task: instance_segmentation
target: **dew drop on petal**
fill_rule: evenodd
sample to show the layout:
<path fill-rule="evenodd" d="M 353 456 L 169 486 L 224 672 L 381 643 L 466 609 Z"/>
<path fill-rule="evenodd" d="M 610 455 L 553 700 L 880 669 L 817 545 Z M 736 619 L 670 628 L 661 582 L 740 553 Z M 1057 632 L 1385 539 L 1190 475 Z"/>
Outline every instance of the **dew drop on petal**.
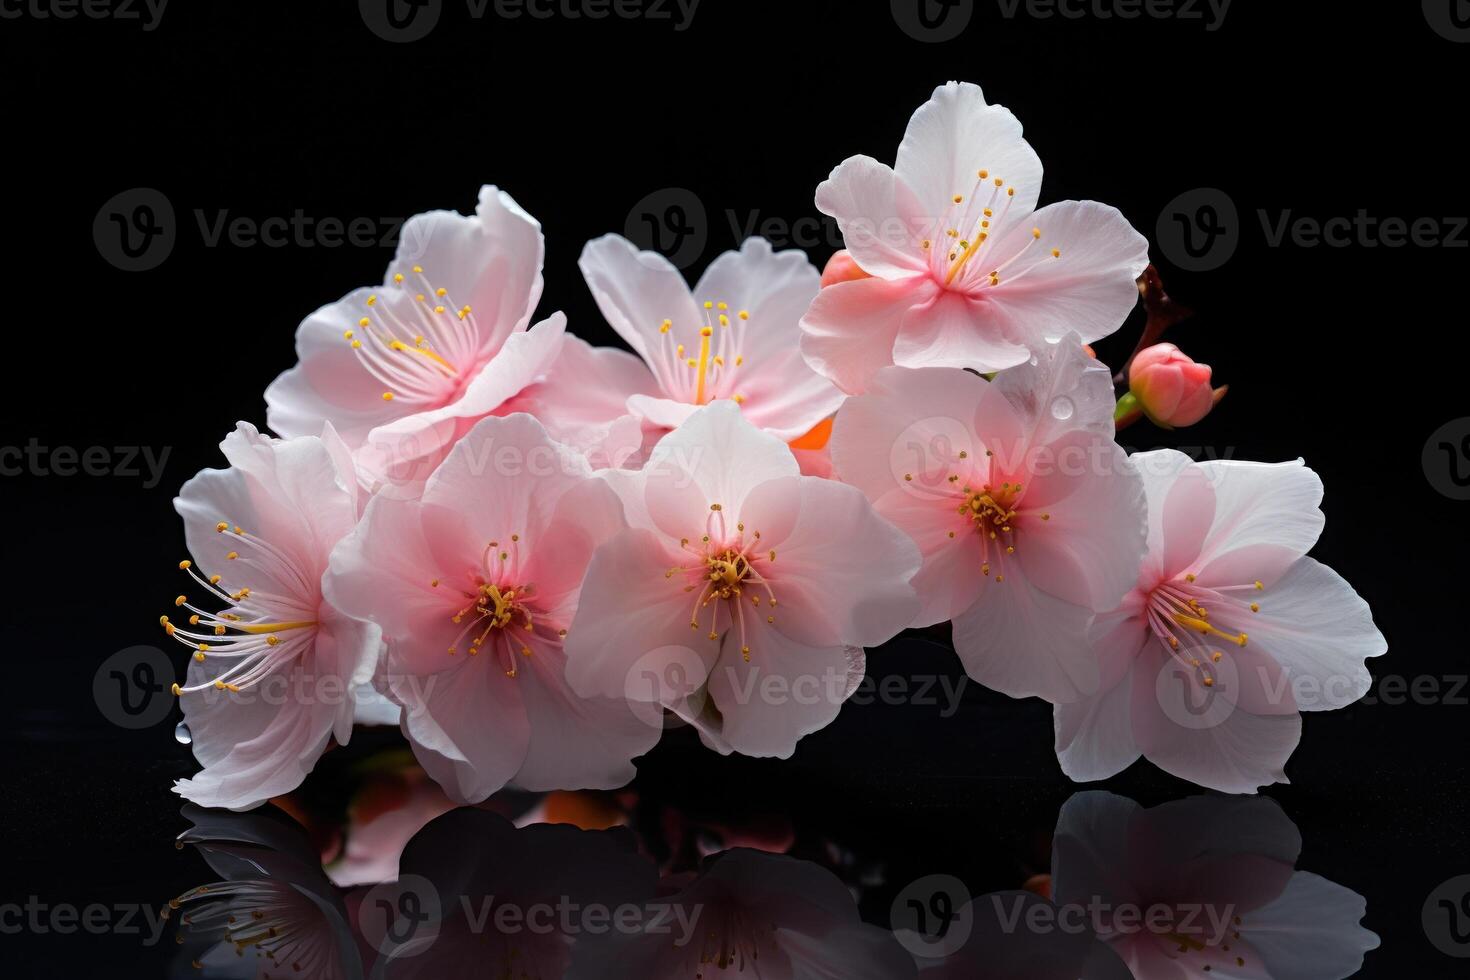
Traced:
<path fill-rule="evenodd" d="M 192 733 L 186 722 L 181 721 L 176 726 L 174 730 L 174 736 L 177 742 L 186 745 L 192 743 Z"/>
<path fill-rule="evenodd" d="M 1029 360 L 1029 364 L 1034 367 L 1039 364 L 1039 360 L 1036 354 L 1032 354 Z"/>
<path fill-rule="evenodd" d="M 1053 417 L 1058 420 L 1067 420 L 1073 416 L 1075 408 L 1073 402 L 1068 396 L 1059 396 L 1051 402 L 1050 410 Z"/>

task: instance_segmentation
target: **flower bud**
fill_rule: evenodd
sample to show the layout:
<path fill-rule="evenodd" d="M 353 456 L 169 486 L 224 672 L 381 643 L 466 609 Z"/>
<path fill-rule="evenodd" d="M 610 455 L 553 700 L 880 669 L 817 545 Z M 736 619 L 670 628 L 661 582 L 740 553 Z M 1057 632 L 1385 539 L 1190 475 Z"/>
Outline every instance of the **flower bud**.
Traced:
<path fill-rule="evenodd" d="M 821 287 L 827 287 L 842 282 L 869 278 L 868 274 L 859 267 L 848 251 L 844 249 L 837 252 L 830 258 L 823 271 L 821 278 Z"/>
<path fill-rule="evenodd" d="M 1168 428 L 1188 426 L 1199 422 L 1213 407 L 1215 396 L 1211 386 L 1211 367 L 1195 362 L 1171 343 L 1161 343 L 1147 348 L 1136 355 L 1129 370 L 1129 387 L 1140 408 L 1155 424 Z"/>

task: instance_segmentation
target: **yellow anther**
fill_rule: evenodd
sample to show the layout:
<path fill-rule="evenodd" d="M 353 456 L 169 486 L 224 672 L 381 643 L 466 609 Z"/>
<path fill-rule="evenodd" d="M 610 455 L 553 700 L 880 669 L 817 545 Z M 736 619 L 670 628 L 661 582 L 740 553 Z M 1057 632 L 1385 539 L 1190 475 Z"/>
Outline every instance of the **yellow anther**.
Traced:
<path fill-rule="evenodd" d="M 393 280 L 395 284 L 400 284 L 404 281 L 404 276 L 400 273 L 398 273 L 393 276 Z"/>
<path fill-rule="evenodd" d="M 178 567 L 181 570 L 188 570 L 192 564 L 188 559 L 179 562 Z"/>
<path fill-rule="evenodd" d="M 435 292 L 435 295 L 441 298 L 446 296 L 448 290 L 443 287 L 439 287 Z"/>
<path fill-rule="evenodd" d="M 423 271 L 422 267 L 418 265 L 414 265 L 411 270 L 416 274 L 421 274 Z"/>
<path fill-rule="evenodd" d="M 174 601 L 175 607 L 180 607 L 184 605 L 187 601 L 187 596 L 180 594 L 182 595 L 178 595 Z"/>
<path fill-rule="evenodd" d="M 382 394 L 382 398 L 385 402 L 394 400 L 395 395 L 391 392 L 385 392 Z"/>
<path fill-rule="evenodd" d="M 215 528 L 217 532 L 225 532 L 229 527 L 229 523 L 221 521 L 217 524 Z"/>

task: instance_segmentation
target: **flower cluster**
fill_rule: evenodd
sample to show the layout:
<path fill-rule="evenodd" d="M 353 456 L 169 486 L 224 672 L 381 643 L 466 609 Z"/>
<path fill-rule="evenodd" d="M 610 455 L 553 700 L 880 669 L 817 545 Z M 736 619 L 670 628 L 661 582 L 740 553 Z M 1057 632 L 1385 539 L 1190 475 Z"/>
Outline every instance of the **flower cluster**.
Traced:
<path fill-rule="evenodd" d="M 1193 424 L 1219 402 L 1207 369 L 1166 344 L 1142 348 L 1116 379 L 1086 345 L 1116 332 L 1144 294 L 1154 341 L 1167 310 L 1142 238 L 1116 209 L 1089 201 L 1038 206 L 1042 168 L 1013 115 L 969 84 L 948 83 L 914 114 L 892 167 L 862 155 L 845 160 L 817 190 L 816 205 L 840 224 L 847 246 L 822 275 L 803 255 L 754 238 L 715 260 L 692 290 L 670 262 L 612 235 L 587 244 L 579 265 L 603 316 L 633 352 L 593 347 L 569 333 L 561 312 L 531 323 L 542 294 L 541 226 L 501 189 L 484 187 L 474 215 L 435 211 L 410 220 L 381 285 L 355 290 L 304 319 L 297 336 L 298 362 L 265 391 L 270 436 L 243 422 L 221 443 L 229 468 L 199 473 L 177 498 L 192 558 L 179 564 L 190 582 L 161 626 L 191 657 L 179 694 L 202 772 L 175 788 L 197 803 L 243 810 L 298 786 L 332 739 L 346 743 L 356 720 L 395 719 L 423 767 L 453 801 L 478 803 L 507 785 L 535 791 L 621 787 L 673 718 L 692 725 L 711 750 L 780 757 L 833 720 L 865 675 L 865 652 L 904 630 L 952 622 L 954 648 L 971 678 L 1001 693 L 1053 703 L 1060 765 L 1075 780 L 1105 779 L 1141 756 L 1204 787 L 1246 793 L 1278 780 L 1300 734 L 1300 711 L 1343 707 L 1367 690 L 1366 660 L 1385 651 L 1366 605 L 1340 577 L 1306 555 L 1322 530 L 1321 483 L 1303 463 L 1195 462 L 1173 451 L 1127 455 L 1114 428 L 1142 415 L 1165 427 Z"/>

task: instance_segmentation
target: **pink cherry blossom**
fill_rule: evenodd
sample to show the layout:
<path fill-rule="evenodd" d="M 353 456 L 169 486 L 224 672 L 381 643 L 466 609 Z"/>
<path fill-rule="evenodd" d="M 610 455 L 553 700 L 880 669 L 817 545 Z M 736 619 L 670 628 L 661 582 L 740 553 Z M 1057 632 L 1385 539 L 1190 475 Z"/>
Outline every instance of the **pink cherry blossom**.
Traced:
<path fill-rule="evenodd" d="M 833 873 L 811 862 L 740 847 L 719 853 L 691 881 L 665 880 L 671 893 L 658 899 L 663 916 L 643 915 L 639 931 L 613 930 L 603 937 L 585 937 L 574 948 L 566 980 L 732 980 L 747 977 L 757 980 L 816 980 L 841 977 L 845 980 L 900 980 L 917 975 L 915 965 L 890 931 L 862 922 L 851 893 Z M 694 924 L 693 936 L 670 935 L 670 928 L 656 924 L 666 919 Z"/>
<path fill-rule="evenodd" d="M 1334 571 L 1306 556 L 1323 529 L 1322 482 L 1300 461 L 1280 464 L 1228 461 L 1197 463 L 1170 449 L 1133 456 L 1143 476 L 1149 510 L 1148 553 L 1133 588 L 1114 611 L 1098 616 L 1088 634 L 1101 664 L 1101 686 L 1087 701 L 1056 707 L 1056 747 L 1064 771 L 1078 781 L 1108 778 L 1143 756 L 1174 775 L 1223 792 L 1246 793 L 1286 779 L 1283 769 L 1301 734 L 1300 710 L 1329 710 L 1353 703 L 1372 682 L 1364 661 L 1386 651 L 1366 602 Z"/>
<path fill-rule="evenodd" d="M 377 628 L 348 616 L 322 594 L 322 580 L 332 547 L 351 530 L 357 518 L 357 485 L 346 448 L 328 425 L 320 435 L 275 441 L 243 422 L 220 443 L 230 469 L 203 471 L 185 484 L 174 504 L 183 519 L 191 559 L 179 563 L 193 583 L 174 600 L 179 613 L 161 618 L 166 633 L 191 651 L 187 681 L 175 686 L 203 772 L 175 784 L 175 792 L 201 805 L 244 810 L 297 787 L 333 738 L 346 744 L 352 731 L 356 687 L 371 677 L 381 644 Z"/>
<path fill-rule="evenodd" d="M 1359 925 L 1367 908 L 1361 895 L 1316 875 L 1294 869 L 1303 843 L 1299 832 L 1274 801 L 1263 798 L 1193 797 L 1145 810 L 1130 800 L 1098 791 L 1075 795 L 1062 809 L 1053 843 L 1054 900 L 1064 907 L 1094 910 L 1089 924 L 1129 967 L 1134 977 L 1209 980 L 1225 977 L 1255 980 L 1335 980 L 1359 974 L 1365 953 L 1379 946 L 1378 936 Z"/>
<path fill-rule="evenodd" d="M 589 567 L 581 604 L 567 640 L 568 678 L 582 695 L 621 696 L 669 705 L 699 728 L 707 744 L 723 752 L 789 757 L 798 739 L 829 724 L 863 675 L 862 647 L 887 641 L 912 619 L 919 605 L 907 581 L 919 567 L 919 554 L 904 534 L 878 516 L 857 490 L 828 480 L 799 475 L 796 461 L 781 440 L 752 426 L 733 402 L 725 399 L 699 409 L 656 446 L 642 472 L 603 471 L 623 499 L 631 526 L 599 548 Z"/>
<path fill-rule="evenodd" d="M 638 394 L 628 399 L 628 407 L 652 426 L 667 430 L 678 426 L 702 404 L 727 399 L 738 403 L 750 422 L 787 442 L 800 438 L 836 411 L 843 394 L 809 367 L 798 352 L 798 322 L 819 290 L 820 275 L 799 250 L 775 252 L 765 239 L 748 238 L 739 251 L 728 252 L 715 259 L 691 294 L 679 270 L 657 252 L 641 251 L 620 236 L 609 235 L 586 244 L 579 263 L 591 291 L 608 322 L 652 370 L 660 391 L 655 395 Z"/>
<path fill-rule="evenodd" d="M 620 787 L 634 775 L 631 759 L 651 747 L 660 732 L 632 712 L 621 698 L 580 699 L 566 687 L 562 636 L 577 611 L 583 575 L 596 547 L 625 526 L 619 500 L 577 451 L 551 441 L 535 418 L 521 414 L 484 420 L 457 443 L 416 500 L 374 496 L 356 530 L 334 552 L 325 587 L 336 602 L 381 625 L 388 646 L 375 684 L 402 709 L 402 728 L 423 768 L 458 802 L 479 802 L 509 783 L 531 790 Z"/>
<path fill-rule="evenodd" d="M 802 322 L 802 350 L 809 364 L 849 393 L 861 393 L 882 366 L 959 367 L 991 372 L 1025 362 L 1030 348 L 1075 330 L 1086 344 L 1114 333 L 1138 300 L 1135 281 L 1147 265 L 1147 243 L 1115 208 L 1089 201 L 1056 203 L 1036 211 L 1043 168 L 1010 110 L 987 104 L 979 86 L 950 81 L 912 115 L 893 168 L 864 155 L 849 158 L 817 189 L 816 206 L 837 220 L 852 258 L 871 278 L 837 283 L 821 290 Z"/>
<path fill-rule="evenodd" d="M 380 287 L 359 289 L 311 314 L 297 333 L 298 365 L 277 378 L 266 392 L 269 426 L 283 436 L 317 433 L 330 420 L 353 453 L 368 486 L 389 485 L 406 494 L 416 492 L 459 437 L 545 373 L 559 355 L 566 319 L 559 313 L 526 329 L 541 294 L 544 243 L 539 224 L 506 193 L 486 185 L 473 216 L 438 210 L 411 218 L 403 227 L 399 247 Z"/>
<path fill-rule="evenodd" d="M 1098 680 L 1097 658 L 1085 635 L 1093 612 L 1112 609 L 1134 582 L 1146 542 L 1141 481 L 1112 437 L 1112 384 L 1107 368 L 1087 356 L 1074 337 L 1057 344 L 1043 344 L 1030 363 L 1003 372 L 992 382 L 956 368 L 884 368 L 874 376 L 869 393 L 849 399 L 836 420 L 831 452 L 838 477 L 862 490 L 881 515 L 905 530 L 916 542 L 925 560 L 913 583 L 923 605 L 910 625 L 923 626 L 953 620 L 953 643 L 971 678 L 1013 697 L 1038 696 L 1054 702 L 1075 701 L 1095 691 Z"/>

